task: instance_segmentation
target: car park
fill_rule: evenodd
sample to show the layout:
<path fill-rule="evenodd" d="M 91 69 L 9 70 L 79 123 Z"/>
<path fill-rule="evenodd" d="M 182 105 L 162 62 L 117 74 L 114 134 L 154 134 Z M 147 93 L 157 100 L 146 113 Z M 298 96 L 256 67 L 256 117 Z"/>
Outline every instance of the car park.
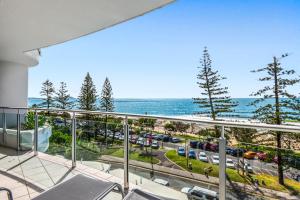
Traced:
<path fill-rule="evenodd" d="M 205 152 L 200 152 L 198 156 L 199 160 L 203 162 L 208 162 L 208 158 Z"/>
<path fill-rule="evenodd" d="M 178 147 L 177 153 L 179 154 L 177 155 L 184 156 L 186 155 L 185 150 L 185 148 L 183 147 Z"/>
<path fill-rule="evenodd" d="M 192 187 L 194 188 L 185 187 L 181 189 L 181 193 L 182 192 L 188 195 L 187 196 L 189 200 L 217 200 L 218 198 L 218 193 L 212 190 L 206 189 L 207 188 L 203 188 L 196 186 Z"/>
<path fill-rule="evenodd" d="M 220 165 L 219 164 L 219 156 L 215 155 L 213 156 L 212 157 L 212 164 Z"/>
<path fill-rule="evenodd" d="M 194 150 L 192 149 L 190 149 L 189 152 L 188 157 L 191 158 L 196 159 L 196 154 Z"/>
<path fill-rule="evenodd" d="M 151 148 L 155 149 L 159 149 L 159 145 L 158 141 L 154 140 L 153 142 L 152 140 Z"/>
<path fill-rule="evenodd" d="M 244 153 L 243 157 L 247 159 L 254 159 L 256 155 L 256 152 L 250 151 L 248 151 Z"/>
<path fill-rule="evenodd" d="M 226 167 L 229 168 L 234 169 L 235 167 L 235 165 L 232 159 L 226 159 Z"/>

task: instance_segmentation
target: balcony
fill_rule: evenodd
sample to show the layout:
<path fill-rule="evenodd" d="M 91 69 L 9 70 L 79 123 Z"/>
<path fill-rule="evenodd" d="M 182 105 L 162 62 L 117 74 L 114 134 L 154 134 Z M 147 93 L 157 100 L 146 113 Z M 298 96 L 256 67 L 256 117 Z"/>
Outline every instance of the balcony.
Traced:
<path fill-rule="evenodd" d="M 300 184 L 293 179 L 300 171 L 300 160 L 298 160 L 297 153 L 290 150 L 281 150 L 282 154 L 289 157 L 289 171 L 285 171 L 286 187 L 276 185 L 274 181 L 277 175 L 275 161 L 262 161 L 261 149 L 273 148 L 251 144 L 229 144 L 226 139 L 229 135 L 231 128 L 258 130 L 259 132 L 267 134 L 266 130 L 288 132 L 288 134 L 300 134 L 300 126 L 279 126 L 248 122 L 234 122 L 138 115 L 119 113 L 35 109 L 19 108 L 0 108 L 0 170 L 1 186 L 11 189 L 14 199 L 31 199 L 56 185 L 65 181 L 78 174 L 85 174 L 103 181 L 115 182 L 121 184 L 125 191 L 130 192 L 134 188 L 163 197 L 174 199 L 189 199 L 191 195 L 191 188 L 210 191 L 212 196 L 217 195 L 211 199 L 246 199 L 267 198 L 298 199 Z M 189 129 L 181 133 L 164 129 L 163 123 L 178 122 L 189 125 Z M 213 129 L 219 127 L 221 138 L 204 137 L 204 133 Z M 112 191 L 105 199 L 122 199 L 121 194 Z M 6 194 L 2 192 L 0 198 L 6 199 Z M 243 156 L 242 150 L 248 150 L 248 154 Z M 251 150 L 255 155 L 251 157 Z M 200 158 L 201 155 L 207 159 Z"/>

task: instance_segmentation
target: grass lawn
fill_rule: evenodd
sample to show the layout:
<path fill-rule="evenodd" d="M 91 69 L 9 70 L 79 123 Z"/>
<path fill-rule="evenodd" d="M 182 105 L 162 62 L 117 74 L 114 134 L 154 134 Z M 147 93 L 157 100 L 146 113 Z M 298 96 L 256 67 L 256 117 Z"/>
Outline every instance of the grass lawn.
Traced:
<path fill-rule="evenodd" d="M 129 159 L 143 162 L 150 163 L 151 163 L 151 156 L 149 155 L 142 155 L 138 152 L 130 152 Z M 123 158 L 124 156 L 124 150 L 122 149 L 118 149 L 118 150 L 110 154 L 111 156 L 120 157 L 118 158 Z M 159 163 L 159 160 L 157 158 L 153 157 L 152 159 L 152 163 L 155 164 Z"/>
<path fill-rule="evenodd" d="M 262 187 L 263 187 L 279 191 L 287 192 L 300 193 L 300 183 L 297 182 L 293 180 L 287 179 L 285 181 L 285 186 L 278 184 L 278 178 L 274 176 L 263 174 L 257 174 L 249 176 L 244 176 L 238 173 L 236 170 L 232 169 L 226 169 L 226 172 L 230 180 L 232 181 L 244 183 L 251 184 L 251 179 L 253 180 L 257 179 Z M 219 175 L 219 167 L 218 165 L 214 165 L 197 160 L 193 159 L 188 159 L 190 160 L 188 161 L 192 163 L 192 172 L 202 174 L 204 174 L 204 168 L 211 166 L 213 170 L 210 174 L 210 176 L 218 177 Z M 176 150 L 169 150 L 166 154 L 167 157 L 175 163 L 183 168 L 187 170 L 186 162 L 186 158 L 182 156 L 177 155 L 177 154 Z M 262 180 L 265 184 L 264 185 L 260 183 L 262 183 Z"/>

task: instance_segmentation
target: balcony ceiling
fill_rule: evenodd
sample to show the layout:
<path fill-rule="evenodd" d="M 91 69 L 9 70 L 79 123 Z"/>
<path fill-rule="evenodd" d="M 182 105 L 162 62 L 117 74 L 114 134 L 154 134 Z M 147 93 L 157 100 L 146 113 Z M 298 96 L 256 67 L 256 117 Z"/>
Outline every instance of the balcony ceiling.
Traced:
<path fill-rule="evenodd" d="M 174 0 L 0 0 L 0 58 L 13 52 L 18 58 L 17 54 L 32 50 L 57 44 L 83 36 L 112 26 L 141 15 L 172 2 Z"/>

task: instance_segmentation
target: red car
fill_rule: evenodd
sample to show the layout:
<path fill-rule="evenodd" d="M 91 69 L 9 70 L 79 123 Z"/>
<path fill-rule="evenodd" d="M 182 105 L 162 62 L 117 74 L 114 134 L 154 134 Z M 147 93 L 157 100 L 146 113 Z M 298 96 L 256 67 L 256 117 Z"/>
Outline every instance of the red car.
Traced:
<path fill-rule="evenodd" d="M 267 153 L 261 152 L 259 152 L 256 154 L 258 159 L 264 161 L 267 159 Z"/>

